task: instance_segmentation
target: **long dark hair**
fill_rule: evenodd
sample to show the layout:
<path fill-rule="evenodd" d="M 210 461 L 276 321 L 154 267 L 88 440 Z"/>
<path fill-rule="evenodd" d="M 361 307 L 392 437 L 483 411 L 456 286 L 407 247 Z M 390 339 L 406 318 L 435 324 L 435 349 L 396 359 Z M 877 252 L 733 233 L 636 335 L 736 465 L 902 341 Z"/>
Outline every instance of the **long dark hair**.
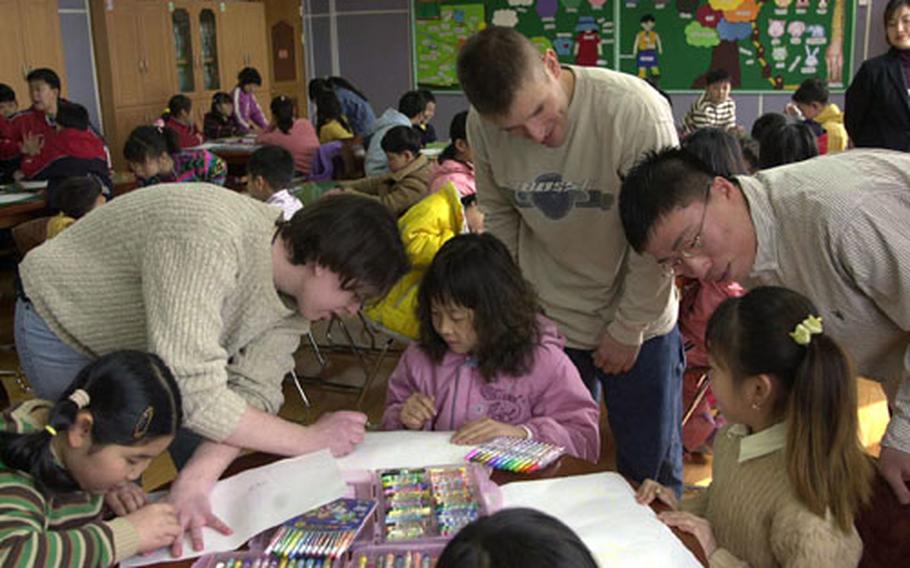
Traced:
<path fill-rule="evenodd" d="M 295 119 L 294 107 L 293 102 L 288 96 L 280 95 L 273 99 L 270 106 L 271 112 L 274 118 L 277 127 L 283 134 L 288 134 L 293 126 Z"/>
<path fill-rule="evenodd" d="M 93 420 L 91 434 L 92 448 L 113 444 L 128 446 L 138 445 L 162 436 L 174 435 L 182 424 L 182 403 L 180 393 L 172 372 L 157 355 L 136 351 L 117 351 L 101 357 L 83 368 L 50 411 L 47 424 L 62 436 L 76 421 L 80 408 L 70 397 L 78 388 L 89 394 L 89 403 L 81 410 L 90 412 Z M 52 433 L 46 429 L 29 433 L 0 432 L 0 458 L 8 466 L 30 474 L 43 490 L 60 493 L 80 490 L 72 476 L 56 462 L 51 451 Z"/>
<path fill-rule="evenodd" d="M 180 148 L 177 134 L 171 128 L 150 125 L 136 127 L 130 134 L 124 146 L 124 157 L 128 162 L 143 163 L 149 159 L 157 158 L 166 153 L 172 155 L 179 152 Z"/>
<path fill-rule="evenodd" d="M 342 111 L 342 106 L 334 91 L 320 91 L 315 98 L 317 123 L 316 128 L 317 132 L 326 124 L 334 120 L 338 121 L 345 129 L 353 134 L 353 131 Z"/>
<path fill-rule="evenodd" d="M 533 287 L 522 277 L 520 269 L 503 244 L 491 234 L 458 235 L 445 243 L 433 260 L 419 288 L 417 313 L 420 325 L 419 344 L 434 362 L 440 362 L 448 350 L 448 346 L 435 330 L 432 319 L 432 304 L 453 305 L 473 310 L 477 344 L 474 354 L 477 358 L 479 371 L 489 381 L 498 373 L 519 376 L 528 372 L 533 364 L 533 355 L 539 339 L 539 331 L 536 319 L 539 309 Z"/>
<path fill-rule="evenodd" d="M 326 77 L 326 82 L 334 88 L 343 88 L 353 93 L 365 101 L 369 100 L 363 92 L 362 92 L 350 82 L 343 77 L 335 76 Z"/>
<path fill-rule="evenodd" d="M 711 357 L 730 372 L 734 385 L 759 374 L 773 376 L 780 390 L 775 410 L 787 424 L 786 458 L 788 478 L 799 501 L 822 519 L 829 509 L 836 524 L 844 531 L 849 531 L 858 508 L 870 500 L 872 467 L 861 446 L 858 435 L 856 378 L 847 355 L 835 341 L 825 333 L 812 334 L 807 345 L 800 344 L 789 334 L 809 316 L 819 316 L 819 311 L 807 298 L 789 289 L 777 287 L 759 287 L 740 298 L 727 299 L 712 315 L 707 329 L 706 340 Z"/>
<path fill-rule="evenodd" d="M 460 139 L 467 142 L 466 123 L 468 111 L 462 111 L 453 116 L 451 121 L 449 131 L 450 142 L 439 156 L 438 161 L 441 164 L 447 160 L 459 160 L 456 158 L 457 150 L 455 146 L 455 142 Z"/>
<path fill-rule="evenodd" d="M 167 120 L 171 118 L 175 118 L 180 115 L 183 111 L 191 112 L 192 108 L 192 101 L 189 97 L 179 94 L 171 97 L 168 102 L 168 105 L 161 117 L 163 120 Z"/>

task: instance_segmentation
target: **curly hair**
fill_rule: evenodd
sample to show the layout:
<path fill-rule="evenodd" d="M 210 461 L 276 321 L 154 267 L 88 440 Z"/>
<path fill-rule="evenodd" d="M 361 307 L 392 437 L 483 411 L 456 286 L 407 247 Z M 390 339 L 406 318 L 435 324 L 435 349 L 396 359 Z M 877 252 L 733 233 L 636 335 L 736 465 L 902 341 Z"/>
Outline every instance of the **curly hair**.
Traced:
<path fill-rule="evenodd" d="M 534 352 L 539 340 L 539 331 L 536 317 L 540 310 L 533 287 L 522 276 L 519 268 L 504 245 L 490 234 L 468 234 L 453 237 L 440 249 L 427 271 L 419 289 L 417 312 L 420 325 L 419 344 L 434 362 L 440 362 L 448 350 L 448 345 L 433 327 L 432 304 L 462 307 L 473 311 L 477 344 L 473 354 L 477 358 L 479 372 L 489 382 L 499 373 L 516 376 L 529 372 L 534 362 Z"/>

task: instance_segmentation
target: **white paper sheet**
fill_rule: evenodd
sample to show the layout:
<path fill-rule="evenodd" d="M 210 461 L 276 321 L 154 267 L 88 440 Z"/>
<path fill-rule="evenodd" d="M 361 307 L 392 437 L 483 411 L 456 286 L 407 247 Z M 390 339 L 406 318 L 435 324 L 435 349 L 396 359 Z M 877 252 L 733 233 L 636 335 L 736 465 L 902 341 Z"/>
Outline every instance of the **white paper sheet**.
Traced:
<path fill-rule="evenodd" d="M 0 204 L 10 204 L 25 200 L 34 197 L 35 193 L 20 192 L 15 193 L 8 193 L 0 194 Z"/>
<path fill-rule="evenodd" d="M 233 550 L 261 531 L 279 524 L 295 516 L 345 495 L 346 487 L 335 459 L 325 450 L 320 452 L 285 460 L 243 472 L 218 483 L 211 494 L 211 503 L 214 514 L 227 523 L 234 531 L 232 535 L 226 536 L 208 528 L 204 529 L 205 550 L 193 552 L 189 537 L 185 538 L 183 558 L 190 558 L 209 553 Z M 135 556 L 123 562 L 121 566 L 138 566 L 175 560 L 166 549 L 161 549 L 148 556 Z"/>
<path fill-rule="evenodd" d="M 620 475 L 613 473 L 599 473 L 580 476 L 513 483 L 502 486 L 503 507 L 527 507 L 539 510 L 558 518 L 575 531 L 590 549 L 601 566 L 618 567 L 659 566 L 664 567 L 701 567 L 700 563 L 682 543 L 656 516 L 651 508 L 635 503 L 633 489 Z"/>
<path fill-rule="evenodd" d="M 368 432 L 363 443 L 358 446 L 354 452 L 338 460 L 339 467 L 344 470 L 381 469 L 403 467 L 418 467 L 459 463 L 463 462 L 465 457 L 474 446 L 458 446 L 449 442 L 454 432 L 404 431 Z"/>

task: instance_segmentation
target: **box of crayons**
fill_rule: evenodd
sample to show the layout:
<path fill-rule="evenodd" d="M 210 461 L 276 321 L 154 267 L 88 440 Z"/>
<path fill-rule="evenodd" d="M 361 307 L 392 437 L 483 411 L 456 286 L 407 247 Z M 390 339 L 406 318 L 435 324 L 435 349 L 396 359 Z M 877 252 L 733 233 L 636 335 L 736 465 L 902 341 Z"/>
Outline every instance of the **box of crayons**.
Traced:
<path fill-rule="evenodd" d="M 498 437 L 470 451 L 466 456 L 466 460 L 483 464 L 498 470 L 526 473 L 537 471 L 546 467 L 558 459 L 564 452 L 564 448 L 543 442 L 531 440 L 507 437 Z"/>
<path fill-rule="evenodd" d="M 434 568 L 445 546 L 445 542 L 441 543 L 384 544 L 363 546 L 352 550 L 350 568 Z"/>

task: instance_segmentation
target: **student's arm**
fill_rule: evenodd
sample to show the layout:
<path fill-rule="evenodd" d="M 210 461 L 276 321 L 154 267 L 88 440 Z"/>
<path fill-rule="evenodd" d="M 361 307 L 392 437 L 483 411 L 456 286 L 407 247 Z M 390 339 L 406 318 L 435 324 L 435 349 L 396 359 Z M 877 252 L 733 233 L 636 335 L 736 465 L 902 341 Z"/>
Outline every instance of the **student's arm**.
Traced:
<path fill-rule="evenodd" d="M 241 87 L 237 87 L 232 91 L 234 110 L 234 114 L 242 128 L 249 132 L 252 128 L 250 122 L 248 122 L 248 117 L 244 117 L 244 112 L 249 112 L 249 110 L 241 105 L 243 95 Z"/>
<path fill-rule="evenodd" d="M 736 117 L 736 105 L 735 101 L 731 98 L 729 102 L 731 103 L 731 115 L 728 121 L 724 124 L 723 128 L 728 129 L 735 128 L 737 124 Z"/>
<path fill-rule="evenodd" d="M 399 430 L 405 428 L 400 419 L 401 410 L 408 398 L 415 393 L 422 392 L 416 380 L 411 364 L 420 354 L 416 351 L 420 348 L 413 342 L 405 351 L 389 378 L 385 409 L 383 415 L 381 426 L 383 430 Z M 432 396 L 433 393 L 422 393 Z"/>
<path fill-rule="evenodd" d="M 873 83 L 869 67 L 869 62 L 864 62 L 850 84 L 845 95 L 845 106 L 844 125 L 850 138 L 856 142 L 858 135 L 862 132 L 870 106 L 878 98 L 873 95 Z"/>
<path fill-rule="evenodd" d="M 508 249 L 514 258 L 518 258 L 519 231 L 521 219 L 509 195 L 509 191 L 496 185 L 490 164 L 492 149 L 488 148 L 480 121 L 483 119 L 471 108 L 467 123 L 467 132 L 469 143 L 473 151 L 477 194 L 479 204 L 486 215 L 484 222 L 485 229 L 499 239 Z"/>
<path fill-rule="evenodd" d="M 22 171 L 26 178 L 31 179 L 35 176 L 53 160 L 61 155 L 59 151 L 52 142 L 46 139 L 39 153 L 35 155 L 23 155 L 20 166 L 20 170 Z"/>
<path fill-rule="evenodd" d="M 268 121 L 267 121 L 255 95 L 250 94 L 250 121 L 258 126 L 259 128 L 264 129 L 268 127 Z"/>
<path fill-rule="evenodd" d="M 374 196 L 378 196 L 380 188 L 386 183 L 389 175 L 381 175 L 377 176 L 371 176 L 356 180 L 340 182 L 339 184 L 341 187 L 367 195 Z"/>
<path fill-rule="evenodd" d="M 380 194 L 379 199 L 385 206 L 397 215 L 401 214 L 428 195 L 428 187 L 427 180 L 416 175 L 408 175 L 390 187 L 389 191 L 384 195 Z"/>
<path fill-rule="evenodd" d="M 203 163 L 203 170 L 197 174 L 197 178 L 201 181 L 205 181 L 217 185 L 224 185 L 227 175 L 227 167 L 226 163 L 222 158 L 207 150 L 203 150 L 205 157 Z"/>

